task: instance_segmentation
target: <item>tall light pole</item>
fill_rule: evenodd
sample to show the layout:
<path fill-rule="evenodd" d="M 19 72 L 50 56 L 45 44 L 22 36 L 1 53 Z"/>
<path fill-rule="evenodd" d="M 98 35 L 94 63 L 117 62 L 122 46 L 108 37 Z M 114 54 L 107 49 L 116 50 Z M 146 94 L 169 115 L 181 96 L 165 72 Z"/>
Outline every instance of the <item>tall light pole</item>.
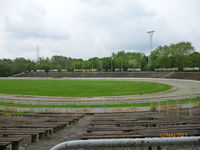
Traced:
<path fill-rule="evenodd" d="M 152 51 L 152 41 L 153 33 L 156 31 L 149 31 L 147 32 L 150 36 L 150 51 Z"/>
<path fill-rule="evenodd" d="M 83 71 L 84 72 L 85 72 L 84 69 L 84 60 L 83 62 L 83 67 L 82 65 Z"/>
<path fill-rule="evenodd" d="M 92 73 L 93 71 L 93 61 L 92 63 Z"/>
<path fill-rule="evenodd" d="M 112 58 L 111 61 L 111 72 L 113 72 L 112 62 Z"/>
<path fill-rule="evenodd" d="M 67 71 L 68 63 L 66 61 L 66 73 Z"/>
<path fill-rule="evenodd" d="M 148 31 L 147 33 L 149 34 L 150 38 L 150 53 L 152 50 L 152 41 L 153 33 L 156 31 Z M 148 64 L 150 64 L 150 59 L 148 59 Z"/>
<path fill-rule="evenodd" d="M 36 62 L 39 63 L 39 46 L 37 46 L 36 55 Z"/>
<path fill-rule="evenodd" d="M 76 65 L 76 59 L 74 62 L 74 71 L 75 73 Z"/>
<path fill-rule="evenodd" d="M 103 72 L 103 68 L 102 61 L 101 59 L 101 72 Z"/>

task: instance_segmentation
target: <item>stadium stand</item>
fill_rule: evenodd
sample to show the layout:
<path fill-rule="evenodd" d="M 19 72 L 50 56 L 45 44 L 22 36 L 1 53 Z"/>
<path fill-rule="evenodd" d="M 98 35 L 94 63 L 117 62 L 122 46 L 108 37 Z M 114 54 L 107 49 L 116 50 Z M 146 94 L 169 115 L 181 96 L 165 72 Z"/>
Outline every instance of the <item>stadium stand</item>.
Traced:
<path fill-rule="evenodd" d="M 161 78 L 180 79 L 185 79 L 196 80 L 200 80 L 200 72 L 83 72 L 85 73 L 79 72 L 60 72 L 42 73 L 33 73 L 29 72 L 31 73 L 27 73 L 16 75 L 14 76 L 17 77 L 49 77 L 56 78 L 69 77 L 73 77 L 86 78 L 84 77 L 101 78 L 105 77 L 112 78 L 116 78 L 121 77 L 126 78 L 124 77 L 131 78 Z"/>
<path fill-rule="evenodd" d="M 78 139 L 88 140 L 86 139 L 115 139 L 126 138 L 167 137 L 181 137 L 200 136 L 200 108 L 193 108 L 192 112 L 192 116 L 190 116 L 188 110 L 180 110 L 179 115 L 176 115 L 176 110 L 171 110 L 168 114 L 165 112 L 142 112 L 120 113 L 109 113 L 87 114 L 71 114 L 49 113 L 38 113 L 16 114 L 9 115 L 1 113 L 0 116 L 0 149 L 5 149 L 10 147 L 13 150 L 19 150 L 21 145 L 26 144 L 37 143 L 45 137 L 50 136 L 55 133 L 61 133 L 65 127 L 71 128 L 75 123 L 78 124 L 86 117 L 90 116 L 90 119 L 87 124 L 83 133 L 79 136 L 75 137 L 76 141 Z M 39 149 L 45 149 L 43 146 Z M 48 138 L 43 139 L 48 141 Z"/>
<path fill-rule="evenodd" d="M 30 138 L 31 143 L 33 143 L 43 138 L 43 137 L 51 135 L 54 132 L 56 132 L 63 129 L 67 126 L 72 124 L 78 121 L 84 115 L 80 114 L 16 114 L 10 115 L 2 114 L 1 112 L 0 117 L 0 147 L 1 149 L 5 149 L 10 145 L 12 148 L 12 150 L 19 150 L 19 143 L 23 140 L 27 139 L 27 137 L 31 137 Z"/>

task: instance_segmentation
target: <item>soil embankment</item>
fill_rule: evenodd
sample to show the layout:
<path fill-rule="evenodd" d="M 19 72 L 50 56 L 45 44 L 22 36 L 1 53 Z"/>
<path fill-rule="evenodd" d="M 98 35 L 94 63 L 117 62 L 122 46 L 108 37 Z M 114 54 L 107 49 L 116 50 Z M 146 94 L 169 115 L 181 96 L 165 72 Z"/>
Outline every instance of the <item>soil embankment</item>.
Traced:
<path fill-rule="evenodd" d="M 93 78 L 105 78 L 103 77 L 112 78 L 117 78 L 121 77 L 128 78 L 134 77 L 132 78 L 162 78 L 179 79 L 183 79 L 196 80 L 200 80 L 200 72 L 89 72 L 81 73 L 83 72 L 63 72 L 59 73 L 55 72 L 53 73 L 28 73 L 16 75 L 15 77 L 49 77 L 58 78 L 69 77 L 86 78 L 86 77 Z"/>

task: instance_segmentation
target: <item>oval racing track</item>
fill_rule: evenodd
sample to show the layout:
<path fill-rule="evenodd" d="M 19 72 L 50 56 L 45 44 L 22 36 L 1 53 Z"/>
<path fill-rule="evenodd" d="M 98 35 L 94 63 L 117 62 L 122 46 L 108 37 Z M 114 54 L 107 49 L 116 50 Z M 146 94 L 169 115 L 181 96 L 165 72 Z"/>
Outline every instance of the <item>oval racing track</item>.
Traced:
<path fill-rule="evenodd" d="M 117 96 L 94 97 L 63 97 L 45 96 L 23 95 L 1 94 L 0 95 L 0 102 L 14 103 L 23 104 L 45 105 L 50 104 L 58 105 L 69 104 L 84 104 L 88 105 L 93 104 L 115 104 L 136 103 L 157 102 L 167 100 L 172 100 L 190 98 L 196 97 L 200 96 L 200 81 L 192 80 L 169 79 L 168 79 L 154 78 L 63 78 L 57 80 L 112 80 L 133 81 L 145 81 L 162 83 L 171 85 L 172 87 L 171 89 L 167 91 L 150 94 L 137 95 Z M 0 78 L 1 79 L 31 79 L 29 78 Z M 30 78 L 38 80 L 42 79 L 54 79 L 52 78 Z"/>

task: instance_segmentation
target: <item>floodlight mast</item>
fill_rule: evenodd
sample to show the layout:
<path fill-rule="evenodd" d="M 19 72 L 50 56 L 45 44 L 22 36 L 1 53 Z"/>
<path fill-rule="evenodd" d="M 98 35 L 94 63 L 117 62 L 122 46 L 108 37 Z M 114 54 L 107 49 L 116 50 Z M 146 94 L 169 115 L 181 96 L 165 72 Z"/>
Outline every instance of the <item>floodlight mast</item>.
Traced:
<path fill-rule="evenodd" d="M 150 51 L 152 51 L 152 41 L 153 33 L 156 31 L 149 31 L 147 32 L 150 36 Z"/>
<path fill-rule="evenodd" d="M 150 53 L 152 50 L 152 41 L 153 33 L 156 31 L 149 31 L 147 32 L 150 36 Z M 150 59 L 148 59 L 148 64 L 150 64 Z"/>
<path fill-rule="evenodd" d="M 39 46 L 37 46 L 36 51 L 36 62 L 39 63 Z"/>

